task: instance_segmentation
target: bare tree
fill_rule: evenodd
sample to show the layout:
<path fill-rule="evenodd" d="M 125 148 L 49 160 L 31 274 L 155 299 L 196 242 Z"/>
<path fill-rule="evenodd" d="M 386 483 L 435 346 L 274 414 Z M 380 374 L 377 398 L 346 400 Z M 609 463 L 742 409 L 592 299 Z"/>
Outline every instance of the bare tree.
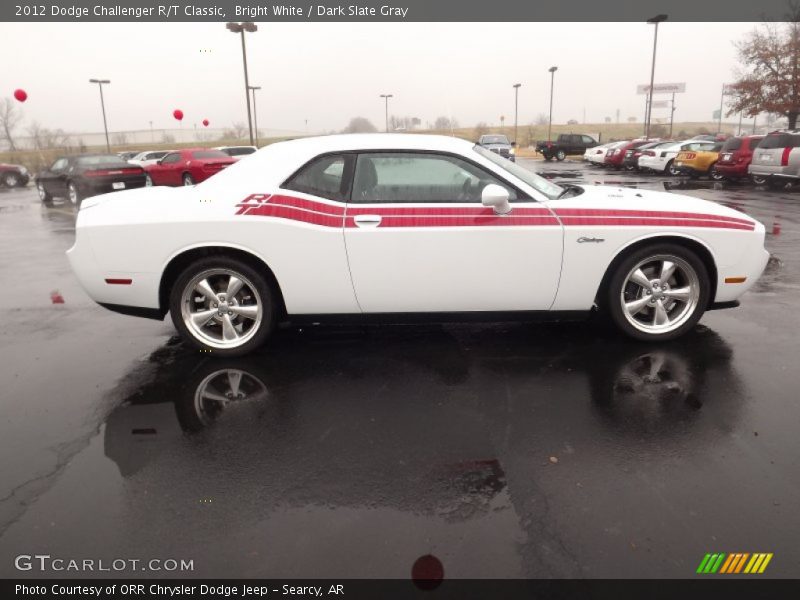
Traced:
<path fill-rule="evenodd" d="M 549 122 L 549 118 L 547 114 L 543 113 L 539 113 L 536 118 L 536 122 L 535 120 L 536 125 L 547 125 Z"/>
<path fill-rule="evenodd" d="M 439 130 L 449 130 L 454 129 L 458 127 L 458 123 L 456 120 L 446 116 L 440 116 L 435 119 L 434 125 L 434 129 Z"/>
<path fill-rule="evenodd" d="M 348 124 L 342 131 L 342 133 L 372 133 L 377 131 L 377 128 L 367 119 L 363 117 L 353 117 Z"/>
<path fill-rule="evenodd" d="M 244 139 L 249 136 L 248 129 L 243 122 L 234 122 L 231 127 L 223 130 L 221 137 L 224 140 L 239 140 Z"/>
<path fill-rule="evenodd" d="M 800 114 L 800 2 L 794 0 L 789 3 L 790 12 L 785 23 L 765 23 L 748 35 L 737 47 L 742 65 L 737 81 L 732 85 L 732 94 L 728 106 L 728 116 L 738 113 L 753 116 L 761 112 L 772 112 L 788 118 L 788 128 L 795 128 Z"/>
<path fill-rule="evenodd" d="M 38 122 L 33 121 L 28 129 L 28 133 L 31 139 L 33 145 L 36 150 L 40 150 L 58 148 L 69 148 L 71 144 L 69 135 L 61 129 L 52 130 L 41 126 Z"/>
<path fill-rule="evenodd" d="M 117 132 L 112 137 L 112 144 L 119 146 L 126 145 L 128 144 L 128 135 L 124 132 Z"/>
<path fill-rule="evenodd" d="M 0 140 L 4 141 L 8 144 L 10 151 L 16 151 L 17 149 L 14 139 L 15 131 L 22 119 L 22 113 L 18 106 L 13 102 L 11 98 L 4 98 L 0 105 Z"/>

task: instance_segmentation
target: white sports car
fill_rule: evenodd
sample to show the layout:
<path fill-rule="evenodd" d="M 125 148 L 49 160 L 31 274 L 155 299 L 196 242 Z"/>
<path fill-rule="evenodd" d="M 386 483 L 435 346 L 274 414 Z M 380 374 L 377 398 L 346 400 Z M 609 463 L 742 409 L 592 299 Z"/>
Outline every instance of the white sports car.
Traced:
<path fill-rule="evenodd" d="M 736 210 L 692 197 L 630 189 L 555 184 L 483 148 L 457 138 L 402 134 L 371 134 L 307 138 L 270 145 L 197 186 L 182 188 L 145 188 L 92 197 L 83 202 L 77 220 L 75 245 L 67 252 L 73 269 L 88 294 L 103 306 L 123 313 L 162 319 L 168 311 L 185 340 L 220 355 L 241 355 L 261 345 L 280 320 L 298 323 L 345 319 L 405 321 L 422 317 L 442 321 L 474 319 L 497 320 L 584 315 L 598 309 L 630 337 L 665 341 L 692 329 L 706 309 L 730 307 L 760 276 L 767 262 L 763 225 Z"/>

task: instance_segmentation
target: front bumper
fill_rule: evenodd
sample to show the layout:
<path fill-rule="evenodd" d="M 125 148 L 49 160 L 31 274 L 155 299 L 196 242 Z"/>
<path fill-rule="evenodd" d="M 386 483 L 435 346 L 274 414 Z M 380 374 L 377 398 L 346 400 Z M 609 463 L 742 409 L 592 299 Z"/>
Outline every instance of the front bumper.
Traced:
<path fill-rule="evenodd" d="M 748 164 L 738 164 L 736 163 L 728 164 L 717 162 L 716 166 L 716 170 L 725 177 L 736 178 L 746 177 L 748 173 Z"/>

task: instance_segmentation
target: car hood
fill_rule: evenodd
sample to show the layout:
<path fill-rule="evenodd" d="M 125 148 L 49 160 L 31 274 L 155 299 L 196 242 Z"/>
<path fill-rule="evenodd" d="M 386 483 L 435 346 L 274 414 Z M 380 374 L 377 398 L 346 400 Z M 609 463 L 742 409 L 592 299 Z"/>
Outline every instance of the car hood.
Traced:
<path fill-rule="evenodd" d="M 569 208 L 647 211 L 660 211 L 703 214 L 744 219 L 757 223 L 755 219 L 740 211 L 724 205 L 691 196 L 670 192 L 603 186 L 580 185 L 585 190 L 582 194 L 561 200 L 552 200 L 547 204 L 557 212 L 560 208 Z"/>

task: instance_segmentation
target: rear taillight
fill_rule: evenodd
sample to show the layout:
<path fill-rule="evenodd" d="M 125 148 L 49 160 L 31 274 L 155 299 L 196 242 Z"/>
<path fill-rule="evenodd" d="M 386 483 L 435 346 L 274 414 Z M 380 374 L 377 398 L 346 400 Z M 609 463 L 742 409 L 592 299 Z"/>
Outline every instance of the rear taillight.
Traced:
<path fill-rule="evenodd" d="M 143 172 L 142 168 L 135 168 L 111 169 L 103 169 L 89 170 L 84 172 L 84 176 L 89 177 L 108 177 L 116 175 L 128 175 L 139 174 Z"/>
<path fill-rule="evenodd" d="M 788 166 L 789 162 L 789 156 L 791 152 L 792 147 L 787 147 L 783 149 L 783 151 L 781 161 L 781 166 Z"/>

